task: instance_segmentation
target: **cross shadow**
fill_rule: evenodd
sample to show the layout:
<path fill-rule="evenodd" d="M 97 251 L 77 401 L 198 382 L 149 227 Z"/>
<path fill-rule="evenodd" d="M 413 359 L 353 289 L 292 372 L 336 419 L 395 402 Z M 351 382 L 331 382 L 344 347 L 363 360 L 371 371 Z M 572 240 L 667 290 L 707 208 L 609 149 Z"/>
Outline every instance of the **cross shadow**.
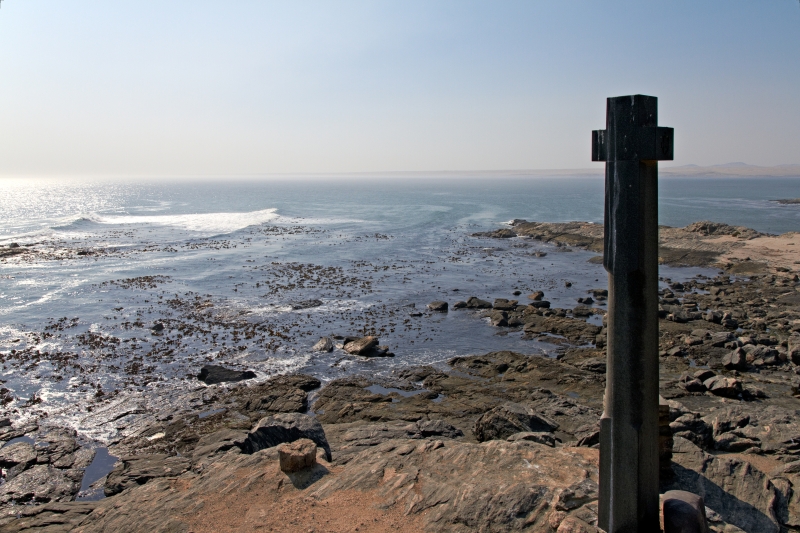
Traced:
<path fill-rule="evenodd" d="M 313 468 L 307 469 L 297 472 L 286 474 L 293 486 L 299 490 L 303 490 L 315 483 L 330 473 L 326 467 L 320 464 L 316 464 Z"/>
<path fill-rule="evenodd" d="M 676 489 L 688 491 L 702 496 L 707 507 L 714 510 L 728 523 L 736 526 L 746 531 L 765 533 L 779 532 L 780 528 L 771 518 L 750 504 L 739 499 L 727 492 L 722 488 L 700 474 L 675 463 L 671 465 L 675 475 L 663 489 L 668 490 Z"/>

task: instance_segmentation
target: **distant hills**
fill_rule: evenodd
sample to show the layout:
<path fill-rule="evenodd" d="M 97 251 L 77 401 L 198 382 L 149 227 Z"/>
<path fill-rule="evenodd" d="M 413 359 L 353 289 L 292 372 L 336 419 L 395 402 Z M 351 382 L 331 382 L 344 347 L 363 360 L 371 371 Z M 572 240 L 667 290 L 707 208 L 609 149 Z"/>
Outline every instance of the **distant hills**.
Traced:
<path fill-rule="evenodd" d="M 710 166 L 687 165 L 671 167 L 659 167 L 659 173 L 663 175 L 687 176 L 728 177 L 733 177 L 737 176 L 746 177 L 800 177 L 800 164 L 790 164 L 766 167 L 751 165 L 741 162 L 734 162 Z"/>

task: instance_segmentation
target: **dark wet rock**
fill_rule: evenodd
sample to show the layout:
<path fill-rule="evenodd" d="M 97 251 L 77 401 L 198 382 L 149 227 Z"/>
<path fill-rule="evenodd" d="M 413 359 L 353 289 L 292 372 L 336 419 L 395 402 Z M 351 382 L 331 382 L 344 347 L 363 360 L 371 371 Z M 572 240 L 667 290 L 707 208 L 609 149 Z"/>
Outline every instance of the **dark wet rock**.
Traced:
<path fill-rule="evenodd" d="M 478 442 L 497 439 L 505 439 L 516 433 L 525 432 L 551 432 L 558 428 L 557 424 L 538 414 L 531 408 L 520 404 L 506 403 L 492 409 L 481 416 L 475 423 L 473 432 Z"/>
<path fill-rule="evenodd" d="M 355 355 L 364 355 L 370 352 L 378 346 L 378 338 L 371 336 L 367 336 L 344 343 L 344 350 L 349 353 Z"/>
<path fill-rule="evenodd" d="M 287 376 L 280 376 L 271 379 L 266 382 L 245 388 L 232 394 L 237 399 L 243 410 L 250 412 L 305 412 L 307 408 L 307 392 L 320 387 L 320 381 L 312 376 L 300 375 L 289 375 Z"/>
<path fill-rule="evenodd" d="M 459 301 L 455 303 L 454 302 L 453 307 L 454 309 L 458 309 L 467 308 L 468 306 L 467 302 L 461 301 Z"/>
<path fill-rule="evenodd" d="M 513 230 L 505 228 L 492 231 L 482 232 L 473 233 L 472 236 L 476 237 L 491 238 L 498 238 L 503 239 L 516 237 L 517 235 Z"/>
<path fill-rule="evenodd" d="M 445 374 L 431 366 L 426 365 L 424 366 L 417 366 L 399 369 L 395 371 L 399 378 L 413 382 L 421 382 L 431 375 L 443 375 Z"/>
<path fill-rule="evenodd" d="M 108 474 L 105 485 L 104 492 L 106 496 L 112 496 L 132 487 L 146 483 L 155 478 L 178 476 L 189 469 L 192 461 L 183 457 L 171 457 L 165 454 L 147 455 L 122 457 L 112 471 Z"/>
<path fill-rule="evenodd" d="M 320 300 L 316 299 L 311 299 L 309 300 L 305 300 L 293 302 L 290 304 L 293 310 L 300 310 L 313 308 L 321 306 L 325 303 Z"/>
<path fill-rule="evenodd" d="M 254 371 L 242 371 L 229 369 L 218 365 L 204 365 L 197 377 L 202 381 L 208 385 L 226 382 L 237 382 L 257 377 Z"/>
<path fill-rule="evenodd" d="M 165 328 L 164 324 L 160 322 L 156 322 L 150 329 L 154 332 L 162 332 Z"/>
<path fill-rule="evenodd" d="M 574 342 L 583 341 L 592 342 L 601 331 L 601 327 L 586 322 L 582 320 L 554 316 L 552 317 L 546 317 L 535 315 L 528 315 L 524 329 L 526 333 L 550 333 L 556 335 L 560 335 Z"/>
<path fill-rule="evenodd" d="M 444 301 L 435 301 L 428 304 L 427 307 L 429 310 L 437 312 L 448 312 L 448 303 Z"/>
<path fill-rule="evenodd" d="M 594 314 L 591 308 L 585 305 L 580 305 L 573 308 L 572 313 L 573 317 L 578 318 L 583 318 L 591 316 Z"/>
<path fill-rule="evenodd" d="M 328 461 L 331 461 L 331 450 L 320 422 L 314 417 L 298 413 L 280 413 L 263 418 L 253 427 L 242 447 L 244 453 L 253 453 L 259 450 L 276 446 L 281 443 L 292 442 L 303 438 L 311 440 L 324 450 Z"/>
<path fill-rule="evenodd" d="M 516 306 L 517 306 L 518 302 L 517 300 L 510 300 L 503 298 L 498 298 L 494 300 L 493 309 L 503 311 L 511 311 L 515 310 Z"/>
<path fill-rule="evenodd" d="M 474 309 L 492 309 L 492 304 L 486 300 L 482 300 L 476 297 L 470 297 L 466 303 L 467 308 Z"/>
<path fill-rule="evenodd" d="M 323 337 L 312 347 L 312 351 L 319 352 L 332 352 L 334 348 L 334 344 L 333 340 L 329 337 Z"/>
<path fill-rule="evenodd" d="M 528 298 L 534 301 L 538 301 L 542 300 L 544 296 L 544 292 L 542 291 L 536 291 L 528 295 Z"/>
<path fill-rule="evenodd" d="M 543 300 L 537 300 L 539 301 L 534 301 L 529 304 L 529 307 L 533 309 L 546 309 L 550 308 L 551 304 L 549 301 Z"/>

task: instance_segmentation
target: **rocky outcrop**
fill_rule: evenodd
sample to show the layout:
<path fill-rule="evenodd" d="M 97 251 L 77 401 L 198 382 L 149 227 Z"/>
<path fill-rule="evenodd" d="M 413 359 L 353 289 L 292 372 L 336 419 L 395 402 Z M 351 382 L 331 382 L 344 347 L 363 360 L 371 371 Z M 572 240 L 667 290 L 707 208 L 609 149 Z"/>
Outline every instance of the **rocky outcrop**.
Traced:
<path fill-rule="evenodd" d="M 104 491 L 106 496 L 112 496 L 132 487 L 141 485 L 153 479 L 170 476 L 177 476 L 190 469 L 191 463 L 189 459 L 181 457 L 171 457 L 164 454 L 149 455 L 126 457 L 121 458 L 107 478 Z"/>
<path fill-rule="evenodd" d="M 496 407 L 485 413 L 476 421 L 473 431 L 476 439 L 480 442 L 496 439 L 504 439 L 521 432 L 544 432 L 549 433 L 557 429 L 559 425 L 536 413 L 531 407 L 513 403 L 507 403 Z"/>
<path fill-rule="evenodd" d="M 261 419 L 251 430 L 242 446 L 242 450 L 246 453 L 254 453 L 259 450 L 276 446 L 282 443 L 287 443 L 302 439 L 309 439 L 324 450 L 328 460 L 331 461 L 331 449 L 321 425 L 317 419 L 308 415 L 297 413 L 279 413 Z"/>

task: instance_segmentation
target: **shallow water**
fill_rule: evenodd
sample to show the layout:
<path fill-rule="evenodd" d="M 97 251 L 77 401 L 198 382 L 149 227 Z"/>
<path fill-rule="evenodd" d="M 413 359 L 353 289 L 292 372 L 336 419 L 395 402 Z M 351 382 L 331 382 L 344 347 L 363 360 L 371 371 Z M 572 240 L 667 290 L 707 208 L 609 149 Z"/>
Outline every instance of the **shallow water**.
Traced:
<path fill-rule="evenodd" d="M 558 248 L 525 239 L 487 240 L 469 236 L 516 218 L 541 221 L 602 220 L 602 178 L 556 178 L 525 179 L 248 182 L 176 182 L 0 181 L 0 244 L 32 245 L 41 255 L 32 262 L 20 256 L 0 262 L 0 348 L 7 412 L 16 419 L 47 413 L 51 421 L 69 425 L 89 437 L 107 441 L 147 404 L 142 398 L 162 398 L 163 403 L 198 384 L 192 376 L 207 362 L 256 370 L 259 379 L 298 369 L 328 380 L 357 371 L 380 375 L 406 364 L 440 364 L 452 357 L 503 349 L 551 355 L 557 347 L 540 340 L 524 340 L 520 331 L 501 334 L 468 311 L 427 314 L 425 305 L 434 300 L 458 301 L 469 297 L 521 299 L 534 290 L 544 290 L 553 307 L 572 308 L 589 289 L 607 286 L 603 267 L 588 262 L 591 252 Z M 668 225 L 682 225 L 702 218 L 749 226 L 764 231 L 780 232 L 800 229 L 800 207 L 775 205 L 769 199 L 799 196 L 798 180 L 688 180 L 662 179 L 660 220 Z M 376 333 L 396 357 L 364 360 L 337 350 L 327 355 L 309 351 L 321 335 L 356 335 Z M 676 279 L 716 274 L 709 269 L 662 269 L 662 275 Z M 298 303 L 314 299 L 323 304 L 303 310 Z M 163 332 L 150 329 L 160 322 Z"/>

